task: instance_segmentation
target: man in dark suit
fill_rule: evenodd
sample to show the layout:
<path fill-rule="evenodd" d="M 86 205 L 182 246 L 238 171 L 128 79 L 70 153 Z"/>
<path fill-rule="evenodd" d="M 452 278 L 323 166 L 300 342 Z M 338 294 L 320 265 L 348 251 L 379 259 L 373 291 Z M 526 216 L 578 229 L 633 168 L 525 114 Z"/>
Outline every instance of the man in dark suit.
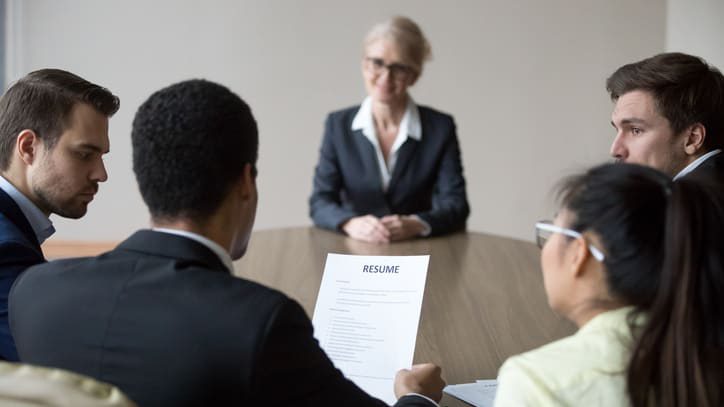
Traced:
<path fill-rule="evenodd" d="M 40 246 L 55 231 L 48 216 L 53 213 L 64 217 L 79 218 L 85 214 L 89 203 L 98 189 L 98 183 L 106 181 L 107 177 L 101 156 L 109 150 L 108 129 L 108 118 L 116 112 L 119 105 L 118 98 L 105 89 L 68 72 L 54 69 L 45 69 L 30 73 L 11 86 L 0 100 L 0 359 L 16 361 L 17 355 L 8 324 L 7 300 L 10 289 L 17 276 L 28 267 L 45 261 Z"/>
<path fill-rule="evenodd" d="M 618 133 L 611 146 L 611 155 L 619 161 L 651 166 L 668 174 L 675 179 L 679 178 L 693 171 L 711 171 L 724 176 L 724 154 L 720 154 L 724 146 L 724 77 L 721 72 L 698 57 L 680 53 L 664 53 L 633 63 L 622 66 L 607 79 L 607 90 L 615 104 L 611 122 Z"/>
<path fill-rule="evenodd" d="M 300 305 L 279 292 L 232 275 L 232 259 L 239 259 L 246 250 L 257 207 L 256 164 L 258 147 L 257 126 L 248 106 L 227 88 L 201 79 L 178 83 L 155 93 L 141 106 L 132 124 L 133 166 L 142 196 L 151 213 L 152 229 L 138 231 L 112 251 L 94 258 L 64 260 L 32 267 L 17 281 L 11 294 L 11 323 L 21 358 L 26 362 L 68 369 L 117 385 L 141 406 L 259 405 L 273 406 L 381 406 L 385 404 L 367 395 L 335 369 L 312 335 L 312 325 Z M 443 383 L 437 366 L 423 365 L 399 372 L 394 383 L 399 406 L 430 406 L 441 397 Z"/>

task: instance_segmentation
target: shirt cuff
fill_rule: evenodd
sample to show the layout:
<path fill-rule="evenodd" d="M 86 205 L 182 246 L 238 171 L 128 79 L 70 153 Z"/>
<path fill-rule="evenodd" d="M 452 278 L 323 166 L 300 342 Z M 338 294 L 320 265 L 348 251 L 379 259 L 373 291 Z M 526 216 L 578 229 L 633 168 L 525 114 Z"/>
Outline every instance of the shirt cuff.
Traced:
<path fill-rule="evenodd" d="M 431 226 L 425 221 L 417 215 L 412 214 L 414 215 L 410 215 L 410 217 L 415 219 L 420 222 L 423 225 L 424 229 L 417 235 L 424 237 L 428 237 L 431 233 Z"/>
<path fill-rule="evenodd" d="M 433 405 L 437 407 L 439 407 L 439 404 L 430 398 L 424 395 L 417 393 L 407 393 L 409 394 L 405 394 L 405 396 L 415 396 L 420 397 L 428 401 Z"/>

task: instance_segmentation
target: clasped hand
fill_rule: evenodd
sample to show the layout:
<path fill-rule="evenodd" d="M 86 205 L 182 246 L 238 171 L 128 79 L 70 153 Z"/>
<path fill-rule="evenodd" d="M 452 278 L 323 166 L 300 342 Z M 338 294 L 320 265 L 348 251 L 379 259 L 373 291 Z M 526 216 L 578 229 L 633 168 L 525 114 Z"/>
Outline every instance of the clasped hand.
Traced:
<path fill-rule="evenodd" d="M 352 218 L 343 224 L 342 228 L 345 233 L 352 238 L 363 241 L 374 243 L 387 243 L 391 241 L 397 241 L 409 239 L 419 235 L 424 229 L 424 225 L 416 217 L 404 215 L 388 215 L 381 218 L 371 215 L 365 215 Z"/>

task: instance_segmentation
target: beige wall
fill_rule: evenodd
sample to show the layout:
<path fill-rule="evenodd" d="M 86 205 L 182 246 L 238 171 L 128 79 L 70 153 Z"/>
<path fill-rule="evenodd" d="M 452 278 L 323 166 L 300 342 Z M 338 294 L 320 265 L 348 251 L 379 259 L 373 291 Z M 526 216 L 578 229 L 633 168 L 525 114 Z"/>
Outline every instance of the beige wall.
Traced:
<path fill-rule="evenodd" d="M 129 135 L 131 119 L 138 105 L 155 89 L 186 78 L 203 77 L 228 85 L 250 103 L 259 122 L 261 137 L 259 172 L 260 198 L 257 229 L 309 224 L 307 204 L 324 118 L 331 110 L 359 103 L 364 96 L 359 67 L 361 39 L 371 24 L 395 14 L 405 14 L 417 20 L 431 41 L 434 57 L 412 92 L 417 101 L 454 114 L 457 122 L 472 210 L 469 229 L 531 240 L 532 222 L 552 215 L 553 208 L 548 191 L 561 176 L 607 159 L 613 133 L 608 124 L 611 106 L 604 89 L 604 79 L 619 65 L 665 50 L 666 3 L 659 0 L 518 0 L 456 1 L 388 0 L 354 1 L 322 0 L 186 1 L 8 0 L 8 16 L 14 31 L 9 37 L 8 74 L 11 80 L 40 67 L 63 67 L 110 88 L 122 98 L 122 109 L 111 121 L 111 153 L 106 160 L 110 176 L 85 218 L 79 221 L 56 220 L 57 239 L 119 239 L 147 223 L 147 216 L 133 179 Z"/>
<path fill-rule="evenodd" d="M 724 69 L 724 22 L 724 1 L 720 0 L 668 0 L 666 34 L 666 45 L 667 51 L 680 51 L 700 56 L 704 58 L 711 64 L 717 67 L 721 70 Z"/>

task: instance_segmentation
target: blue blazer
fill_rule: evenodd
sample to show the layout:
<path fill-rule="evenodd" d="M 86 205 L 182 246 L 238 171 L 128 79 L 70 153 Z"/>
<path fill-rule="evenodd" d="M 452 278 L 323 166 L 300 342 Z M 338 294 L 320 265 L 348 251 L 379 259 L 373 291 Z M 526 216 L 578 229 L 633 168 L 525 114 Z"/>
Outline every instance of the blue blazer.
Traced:
<path fill-rule="evenodd" d="M 374 147 L 360 130 L 351 131 L 351 124 L 359 108 L 358 106 L 331 113 L 327 118 L 318 164 L 315 171 L 313 192 L 310 198 L 310 215 L 317 226 L 337 231 L 344 222 L 353 217 L 370 214 L 380 217 L 388 214 L 417 215 L 431 226 L 431 236 L 464 229 L 469 211 L 460 152 L 454 120 L 451 116 L 427 107 L 418 106 L 423 136 L 419 141 L 410 138 L 400 147 L 387 192 L 383 190 L 381 177 Z"/>
<path fill-rule="evenodd" d="M 18 276 L 26 269 L 31 266 L 45 261 L 39 244 L 30 224 L 14 200 L 0 188 L 0 359 L 17 361 L 18 357 L 13 339 L 10 332 L 8 320 L 8 298 L 11 287 Z"/>

